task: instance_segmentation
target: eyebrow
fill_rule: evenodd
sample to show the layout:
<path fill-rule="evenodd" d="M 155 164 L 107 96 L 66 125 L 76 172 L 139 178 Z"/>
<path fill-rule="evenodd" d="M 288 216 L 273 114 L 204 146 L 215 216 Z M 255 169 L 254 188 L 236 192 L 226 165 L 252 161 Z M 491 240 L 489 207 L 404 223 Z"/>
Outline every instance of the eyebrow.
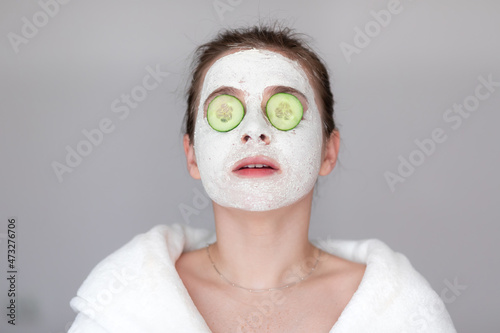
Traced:
<path fill-rule="evenodd" d="M 299 91 L 293 88 L 286 86 L 276 86 L 271 88 L 271 95 L 273 95 L 279 93 L 288 93 L 295 94 L 300 96 L 307 102 L 309 102 L 305 95 Z"/>
<path fill-rule="evenodd" d="M 225 94 L 235 96 L 238 94 L 238 90 L 234 88 L 226 86 L 222 86 L 224 87 L 221 87 L 212 92 L 207 98 L 204 103 L 204 108 L 202 109 L 206 110 L 208 104 L 212 99 L 214 97 L 218 95 L 222 95 Z"/>

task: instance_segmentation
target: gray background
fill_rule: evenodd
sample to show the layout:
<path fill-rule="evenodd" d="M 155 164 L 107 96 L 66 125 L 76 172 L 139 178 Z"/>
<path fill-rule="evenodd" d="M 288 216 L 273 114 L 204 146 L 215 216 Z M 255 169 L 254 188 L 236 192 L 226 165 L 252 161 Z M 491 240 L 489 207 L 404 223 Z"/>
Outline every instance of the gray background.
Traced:
<path fill-rule="evenodd" d="M 498 332 L 499 271 L 497 253 L 500 192 L 498 134 L 500 87 L 454 130 L 443 118 L 446 110 L 472 96 L 481 76 L 500 82 L 500 1 L 424 0 L 400 0 L 402 10 L 348 61 L 341 50 L 341 43 L 354 44 L 355 30 L 374 23 L 370 11 L 386 10 L 390 1 L 254 1 L 228 0 L 206 1 L 112 0 L 70 1 L 15 52 L 7 36 L 11 32 L 22 36 L 23 17 L 44 21 L 39 2 L 5 0 L 0 3 L 0 190 L 0 266 L 1 332 L 64 333 L 75 316 L 67 303 L 95 264 L 139 233 L 161 223 L 181 223 L 213 229 L 212 208 L 195 201 L 196 189 L 203 191 L 201 182 L 192 180 L 186 171 L 180 131 L 185 106 L 184 93 L 189 63 L 194 48 L 223 27 L 234 27 L 277 19 L 313 37 L 312 44 L 331 69 L 337 119 L 342 139 L 340 162 L 332 174 L 320 180 L 311 221 L 311 237 L 353 239 L 378 238 L 406 255 L 437 292 L 456 297 L 446 305 L 459 332 Z M 16 328 L 6 324 L 6 243 L 7 217 L 17 216 L 18 310 Z M 74 149 L 84 137 L 81 131 L 95 129 L 103 118 L 109 118 L 115 127 L 71 173 L 65 173 L 60 183 L 51 165 L 54 160 L 64 164 L 67 145 Z M 434 129 L 441 127 L 448 138 L 392 192 L 383 175 L 386 171 L 397 173 L 400 155 L 407 159 L 418 148 L 413 140 L 429 138 Z M 122 120 L 112 111 L 111 103 L 141 84 L 148 66 L 159 67 L 170 75 Z M 468 288 L 454 294 L 445 289 L 455 280 Z M 180 212 L 187 207 L 196 213 L 186 218 Z M 226 11 L 220 15 L 214 8 L 226 3 Z"/>

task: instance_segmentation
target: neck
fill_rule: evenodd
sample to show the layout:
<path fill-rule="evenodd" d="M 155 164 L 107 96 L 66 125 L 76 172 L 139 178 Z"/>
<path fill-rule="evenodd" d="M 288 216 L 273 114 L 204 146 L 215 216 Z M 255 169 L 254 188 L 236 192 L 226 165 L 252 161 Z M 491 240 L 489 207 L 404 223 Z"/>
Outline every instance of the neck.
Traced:
<path fill-rule="evenodd" d="M 309 273 L 318 255 L 317 251 L 309 241 L 308 234 L 312 197 L 312 190 L 306 197 L 292 205 L 271 211 L 259 212 L 253 212 L 219 206 L 213 203 L 216 228 L 217 242 L 210 247 L 210 253 L 218 269 L 228 280 L 250 289 L 259 289 L 274 288 L 295 282 Z"/>

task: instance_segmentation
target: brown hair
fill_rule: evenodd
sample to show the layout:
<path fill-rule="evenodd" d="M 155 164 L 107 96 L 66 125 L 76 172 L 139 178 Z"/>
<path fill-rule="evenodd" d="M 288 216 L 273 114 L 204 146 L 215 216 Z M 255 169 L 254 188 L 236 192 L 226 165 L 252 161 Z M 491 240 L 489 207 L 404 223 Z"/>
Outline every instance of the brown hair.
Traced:
<path fill-rule="evenodd" d="M 333 95 L 331 91 L 328 72 L 322 61 L 300 36 L 290 28 L 281 27 L 276 24 L 272 26 L 258 26 L 246 28 L 223 30 L 211 41 L 200 46 L 196 49 L 195 58 L 192 64 L 192 78 L 187 93 L 187 110 L 184 118 L 185 124 L 185 133 L 189 135 L 190 143 L 194 144 L 194 131 L 197 109 L 204 72 L 221 56 L 231 50 L 256 48 L 280 52 L 291 59 L 299 62 L 306 70 L 311 77 L 313 86 L 320 99 L 319 107 L 321 114 L 323 126 L 323 135 L 325 139 L 329 138 L 332 132 L 336 129 L 333 117 Z"/>

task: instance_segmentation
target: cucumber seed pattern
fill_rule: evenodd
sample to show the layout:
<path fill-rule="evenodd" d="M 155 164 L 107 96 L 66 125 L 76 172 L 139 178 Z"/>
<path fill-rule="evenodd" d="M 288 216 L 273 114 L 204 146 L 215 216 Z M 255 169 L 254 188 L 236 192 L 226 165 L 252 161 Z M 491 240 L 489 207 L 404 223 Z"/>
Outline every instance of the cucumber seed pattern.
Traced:
<path fill-rule="evenodd" d="M 283 102 L 281 102 L 276 109 L 275 114 L 276 112 L 276 116 L 280 118 L 284 118 L 284 120 L 288 120 L 292 119 L 293 115 L 293 113 L 290 107 L 289 103 Z"/>
<path fill-rule="evenodd" d="M 220 108 L 216 111 L 216 115 L 219 120 L 220 118 L 220 121 L 225 123 L 232 119 L 233 108 L 225 103 L 223 104 L 222 104 Z"/>

